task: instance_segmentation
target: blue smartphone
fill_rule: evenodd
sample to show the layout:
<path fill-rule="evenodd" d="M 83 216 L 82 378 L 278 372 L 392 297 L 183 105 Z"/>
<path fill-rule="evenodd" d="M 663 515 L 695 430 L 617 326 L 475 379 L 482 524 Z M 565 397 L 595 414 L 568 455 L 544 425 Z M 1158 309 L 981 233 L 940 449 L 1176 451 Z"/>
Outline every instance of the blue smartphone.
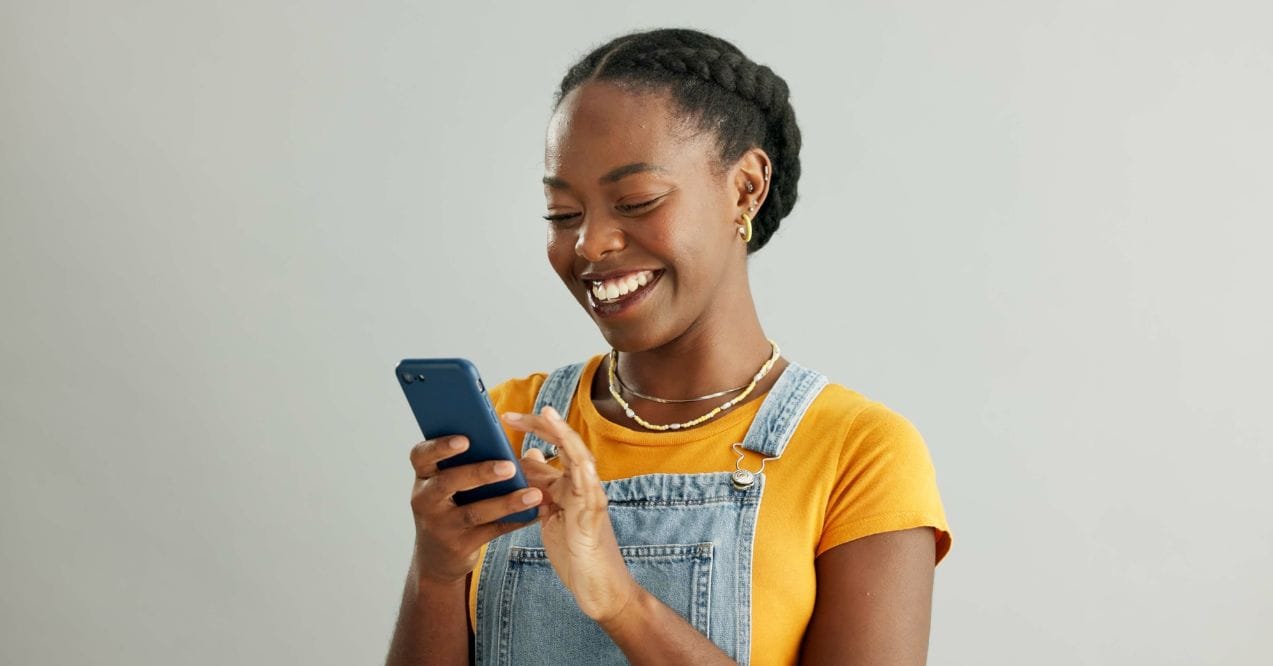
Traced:
<path fill-rule="evenodd" d="M 516 470 L 513 477 L 476 488 L 457 492 L 453 497 L 456 504 L 462 505 L 489 498 L 505 495 L 528 486 L 517 458 L 495 412 L 475 365 L 464 358 L 431 358 L 427 359 L 403 359 L 394 372 L 426 440 L 457 434 L 469 438 L 470 447 L 460 454 L 438 461 L 438 467 L 442 469 L 483 461 L 508 460 L 514 463 Z M 537 518 L 537 506 L 501 518 L 498 522 L 524 522 Z"/>

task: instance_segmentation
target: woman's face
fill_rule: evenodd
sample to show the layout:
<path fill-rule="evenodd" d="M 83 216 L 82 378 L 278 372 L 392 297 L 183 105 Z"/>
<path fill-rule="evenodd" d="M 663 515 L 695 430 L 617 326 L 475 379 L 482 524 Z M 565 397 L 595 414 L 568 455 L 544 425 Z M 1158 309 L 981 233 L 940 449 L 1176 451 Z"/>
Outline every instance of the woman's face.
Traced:
<path fill-rule="evenodd" d="M 674 107 L 663 95 L 628 91 L 612 84 L 593 82 L 576 88 L 562 100 L 548 127 L 545 156 L 545 190 L 549 221 L 547 258 L 570 292 L 591 316 L 609 343 L 621 351 L 640 351 L 664 344 L 709 320 L 722 301 L 737 297 L 739 287 L 745 289 L 746 247 L 737 233 L 740 207 L 737 169 L 715 175 L 711 161 L 716 149 L 713 135 L 686 131 L 672 114 Z"/>

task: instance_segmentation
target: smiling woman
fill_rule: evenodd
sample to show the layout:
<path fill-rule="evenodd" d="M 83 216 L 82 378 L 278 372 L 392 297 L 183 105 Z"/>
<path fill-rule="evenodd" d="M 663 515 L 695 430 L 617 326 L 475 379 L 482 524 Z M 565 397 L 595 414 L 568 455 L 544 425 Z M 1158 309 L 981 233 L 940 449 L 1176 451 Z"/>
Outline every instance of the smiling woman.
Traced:
<path fill-rule="evenodd" d="M 723 40 L 691 29 L 660 29 L 624 35 L 597 48 L 569 70 L 557 92 L 545 142 L 547 258 L 567 289 L 590 316 L 612 348 L 569 366 L 501 383 L 490 392 L 533 489 L 460 508 L 450 501 L 451 494 L 511 474 L 477 465 L 438 470 L 436 462 L 458 452 L 439 441 L 422 442 L 413 451 L 417 548 L 388 662 L 397 663 L 715 663 L 861 662 L 875 664 L 921 664 L 926 658 L 934 567 L 950 550 L 951 538 L 925 441 L 900 413 L 785 357 L 761 327 L 748 280 L 747 257 L 767 244 L 796 202 L 801 138 L 785 81 Z M 541 517 L 529 526 L 494 522 L 530 503 L 541 505 Z"/>

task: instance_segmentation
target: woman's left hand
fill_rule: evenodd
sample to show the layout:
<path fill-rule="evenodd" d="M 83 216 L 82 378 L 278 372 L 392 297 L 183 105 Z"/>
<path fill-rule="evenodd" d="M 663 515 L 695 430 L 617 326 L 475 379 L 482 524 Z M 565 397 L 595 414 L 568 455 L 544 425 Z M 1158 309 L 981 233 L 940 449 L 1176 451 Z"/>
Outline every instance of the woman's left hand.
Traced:
<path fill-rule="evenodd" d="M 636 585 L 621 555 L 608 512 L 608 500 L 596 471 L 595 460 L 579 435 L 569 427 L 552 407 L 544 407 L 540 415 L 505 413 L 503 421 L 513 428 L 534 434 L 558 448 L 563 473 L 546 486 L 546 502 L 539 508 L 542 539 L 550 561 L 560 579 L 572 593 L 582 611 L 600 624 L 613 620 L 636 595 Z M 542 461 L 542 455 L 534 450 L 528 453 Z"/>

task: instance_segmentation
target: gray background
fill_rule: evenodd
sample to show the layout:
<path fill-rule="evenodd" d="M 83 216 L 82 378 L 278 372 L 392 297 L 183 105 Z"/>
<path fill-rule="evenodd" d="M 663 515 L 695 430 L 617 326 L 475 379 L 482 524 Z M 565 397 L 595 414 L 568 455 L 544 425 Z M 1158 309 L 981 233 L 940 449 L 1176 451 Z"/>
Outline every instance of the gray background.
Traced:
<path fill-rule="evenodd" d="M 605 343 L 550 270 L 543 254 L 542 144 L 550 96 L 566 67 L 589 47 L 632 28 L 684 24 L 721 34 L 787 78 L 805 138 L 800 203 L 751 268 L 763 324 L 788 355 L 906 414 L 927 437 L 955 539 L 937 573 L 930 661 L 934 664 L 1254 664 L 1273 655 L 1270 387 L 1273 64 L 1268 3 L 1205 2 L 596 3 L 441 6 L 417 2 L 6 2 L 0 3 L 0 624 L 0 662 L 14 664 L 378 663 L 385 654 L 411 549 L 409 448 L 420 434 L 390 373 L 400 357 L 450 354 L 473 357 L 491 383 L 602 352 Z"/>

